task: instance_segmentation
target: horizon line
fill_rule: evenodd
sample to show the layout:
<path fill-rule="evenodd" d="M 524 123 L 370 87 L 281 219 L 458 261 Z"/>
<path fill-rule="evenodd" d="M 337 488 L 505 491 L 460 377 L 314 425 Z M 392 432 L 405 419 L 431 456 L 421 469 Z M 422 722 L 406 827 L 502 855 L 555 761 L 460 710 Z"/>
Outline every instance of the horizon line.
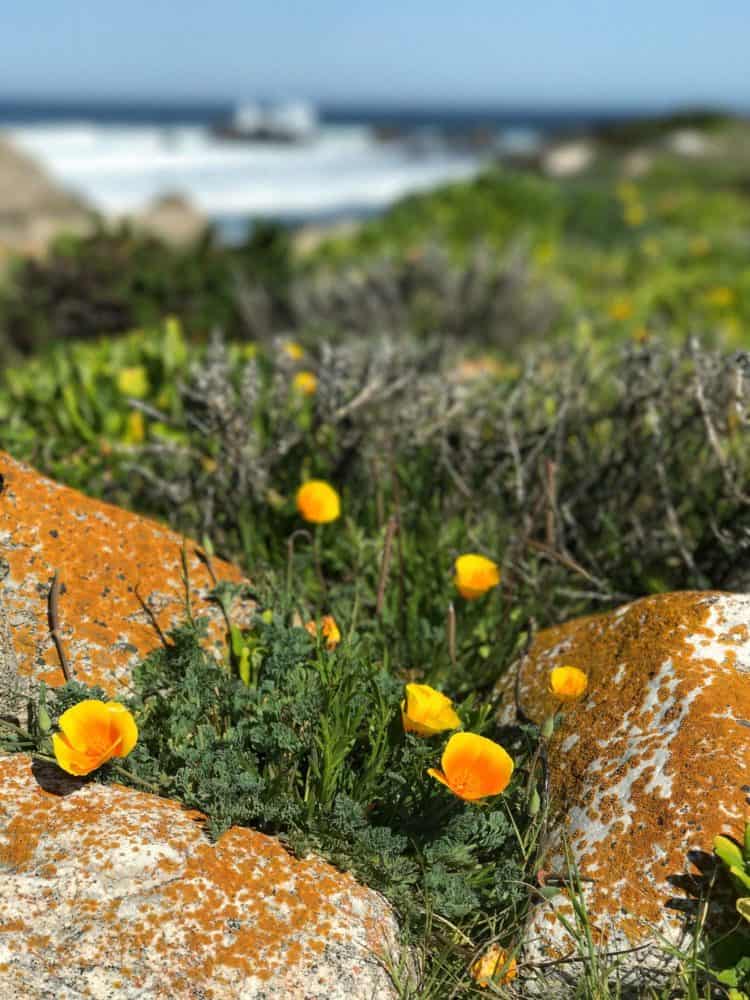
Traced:
<path fill-rule="evenodd" d="M 363 110 L 507 112 L 568 112 L 595 113 L 599 111 L 630 113 L 667 114 L 682 111 L 710 111 L 730 113 L 747 113 L 750 109 L 750 102 L 685 98 L 656 101 L 617 98 L 607 101 L 556 100 L 527 98 L 515 100 L 482 98 L 460 100 L 380 97 L 374 96 L 365 98 L 297 97 L 280 98 L 264 95 L 242 98 L 223 96 L 189 95 L 171 96 L 118 94 L 95 96 L 71 93 L 62 95 L 26 92 L 0 94 L 0 107 L 12 104 L 23 104 L 61 107 L 77 105 L 95 106 L 138 106 L 146 108 L 170 105 L 177 107 L 228 105 L 234 107 L 245 102 L 257 101 L 261 103 L 294 100 L 306 101 L 322 109 L 333 110 Z"/>

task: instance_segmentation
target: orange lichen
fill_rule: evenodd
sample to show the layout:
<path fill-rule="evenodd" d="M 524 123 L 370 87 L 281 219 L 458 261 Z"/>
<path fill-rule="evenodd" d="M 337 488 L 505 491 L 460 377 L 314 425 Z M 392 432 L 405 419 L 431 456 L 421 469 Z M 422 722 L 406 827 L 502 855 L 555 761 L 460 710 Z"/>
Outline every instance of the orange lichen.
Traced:
<path fill-rule="evenodd" d="M 0 451 L 0 471 L 5 479 L 0 499 L 0 534 L 3 538 L 2 554 L 11 570 L 0 594 L 7 614 L 14 621 L 13 644 L 21 673 L 56 687 L 64 680 L 49 632 L 47 594 L 54 571 L 59 570 L 62 584 L 59 602 L 60 631 L 78 680 L 89 685 L 99 685 L 113 696 L 129 685 L 130 670 L 144 655 L 160 644 L 159 636 L 140 599 L 146 602 L 164 631 L 184 615 L 184 586 L 181 574 L 182 537 L 155 522 L 85 496 L 48 480 Z M 193 607 L 212 619 L 212 642 L 222 641 L 224 628 L 220 615 L 204 598 L 212 586 L 209 570 L 189 542 L 186 549 Z M 240 581 L 241 573 L 232 566 L 215 558 L 212 567 L 219 578 Z"/>
<path fill-rule="evenodd" d="M 587 666 L 589 698 L 566 707 L 564 721 L 550 745 L 549 760 L 554 815 L 568 834 L 581 875 L 591 879 L 589 913 L 605 927 L 614 921 L 635 944 L 650 935 L 649 925 L 665 919 L 664 904 L 677 890 L 665 880 L 686 870 L 690 848 L 709 850 L 713 837 L 726 827 L 727 817 L 744 815 L 745 762 L 750 750 L 750 730 L 736 719 L 750 719 L 750 694 L 746 675 L 735 667 L 736 656 L 747 636 L 744 625 L 725 626 L 720 594 L 689 592 L 651 596 L 610 614 L 583 618 L 540 632 L 522 666 L 519 691 L 522 709 L 540 724 L 558 705 L 548 686 L 549 669 L 558 664 L 580 662 Z M 576 805 L 579 811 L 572 826 L 569 811 Z M 513 681 L 504 681 L 507 693 Z"/>
<path fill-rule="evenodd" d="M 38 911 L 54 921 L 58 908 L 70 934 L 33 937 L 54 971 L 75 965 L 83 948 L 87 960 L 117 969 L 117 978 L 130 987 L 155 975 L 164 994 L 177 997 L 201 994 L 234 995 L 239 982 L 248 977 L 267 982 L 303 982 L 320 961 L 327 943 L 341 934 L 364 953 L 382 948 L 388 912 L 377 896 L 317 858 L 295 859 L 273 838 L 245 829 L 232 828 L 211 845 L 196 820 L 200 815 L 183 810 L 175 803 L 121 787 L 86 784 L 71 795 L 53 795 L 34 784 L 28 758 L 17 755 L 0 760 L 0 779 L 13 816 L 0 831 L 0 871 L 37 876 L 48 858 L 63 852 L 74 871 L 75 895 L 61 899 L 59 893 L 34 901 Z M 107 890 L 107 880 L 120 878 L 116 859 L 122 856 L 122 844 L 136 844 L 139 854 L 127 862 L 136 908 L 118 892 Z M 30 928 L 9 922 L 0 905 L 0 927 L 12 952 L 24 953 Z"/>

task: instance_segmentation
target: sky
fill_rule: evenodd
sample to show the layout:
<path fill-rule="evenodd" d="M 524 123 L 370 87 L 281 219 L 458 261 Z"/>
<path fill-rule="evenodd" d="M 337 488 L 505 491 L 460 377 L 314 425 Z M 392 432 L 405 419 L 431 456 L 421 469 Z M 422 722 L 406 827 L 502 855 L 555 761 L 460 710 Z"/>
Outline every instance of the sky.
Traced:
<path fill-rule="evenodd" d="M 0 17 L 3 56 L 0 66 L 0 99 L 30 96 L 81 99 L 283 99 L 303 97 L 328 103 L 451 104 L 659 107 L 704 103 L 750 108 L 750 0 L 454 0 L 298 0 L 12 0 L 4 0 Z"/>

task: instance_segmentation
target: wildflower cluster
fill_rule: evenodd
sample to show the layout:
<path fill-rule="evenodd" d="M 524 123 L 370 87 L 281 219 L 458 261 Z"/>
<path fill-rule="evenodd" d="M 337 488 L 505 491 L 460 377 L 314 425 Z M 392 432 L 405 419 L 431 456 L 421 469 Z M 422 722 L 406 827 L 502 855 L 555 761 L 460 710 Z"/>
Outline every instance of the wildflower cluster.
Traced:
<path fill-rule="evenodd" d="M 470 699 L 461 704 L 428 683 L 400 682 L 376 654 L 375 636 L 342 631 L 333 613 L 304 619 L 283 602 L 259 611 L 251 627 L 242 630 L 232 622 L 232 605 L 242 588 L 224 583 L 215 590 L 228 624 L 226 658 L 218 662 L 205 650 L 203 621 L 187 623 L 136 671 L 136 694 L 126 705 L 91 697 L 76 684 L 53 692 L 57 707 L 51 745 L 57 764 L 69 774 L 109 776 L 158 790 L 204 812 L 215 835 L 235 823 L 284 836 L 297 851 L 315 850 L 387 894 L 398 910 L 407 933 L 420 933 L 429 912 L 466 927 L 461 941 L 481 943 L 497 929 L 497 914 L 523 907 L 522 877 L 529 847 L 519 837 L 527 822 L 524 787 L 512 784 L 517 762 L 495 738 L 491 715 Z M 510 981 L 516 973 L 513 956 L 491 945 L 480 960 L 458 941 L 451 946 L 461 975 L 482 985 Z M 321 480 L 307 480 L 297 492 L 298 513 L 319 532 L 342 516 L 341 499 L 333 485 Z M 471 603 L 499 585 L 499 566 L 485 557 L 471 554 L 456 558 L 454 586 Z M 521 767 L 534 751 L 529 733 L 511 736 Z M 50 720 L 42 733 L 42 753 L 52 726 Z"/>

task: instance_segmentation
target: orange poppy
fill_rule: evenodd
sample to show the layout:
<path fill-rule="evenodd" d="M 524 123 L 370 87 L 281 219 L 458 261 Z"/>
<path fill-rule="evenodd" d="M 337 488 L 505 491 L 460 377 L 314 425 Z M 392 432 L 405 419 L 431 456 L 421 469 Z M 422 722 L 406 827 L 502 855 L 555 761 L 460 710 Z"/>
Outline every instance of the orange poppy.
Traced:
<path fill-rule="evenodd" d="M 447 696 L 428 685 L 411 683 L 405 687 L 406 697 L 401 704 L 402 719 L 404 730 L 413 732 L 421 736 L 430 736 L 460 727 L 461 721 L 453 708 L 451 700 Z"/>
<path fill-rule="evenodd" d="M 87 775 L 114 757 L 122 758 L 130 753 L 137 742 L 138 732 L 134 718 L 124 706 L 118 703 L 89 699 L 76 704 L 62 714 L 58 721 L 61 732 L 52 736 L 54 752 L 58 765 L 70 775 Z"/>
<path fill-rule="evenodd" d="M 514 767 L 513 761 L 504 748 L 490 739 L 472 733 L 455 733 L 448 741 L 441 759 L 442 771 L 430 768 L 427 773 L 445 785 L 457 796 L 467 801 L 476 801 L 502 793 L 509 783 Z"/>

